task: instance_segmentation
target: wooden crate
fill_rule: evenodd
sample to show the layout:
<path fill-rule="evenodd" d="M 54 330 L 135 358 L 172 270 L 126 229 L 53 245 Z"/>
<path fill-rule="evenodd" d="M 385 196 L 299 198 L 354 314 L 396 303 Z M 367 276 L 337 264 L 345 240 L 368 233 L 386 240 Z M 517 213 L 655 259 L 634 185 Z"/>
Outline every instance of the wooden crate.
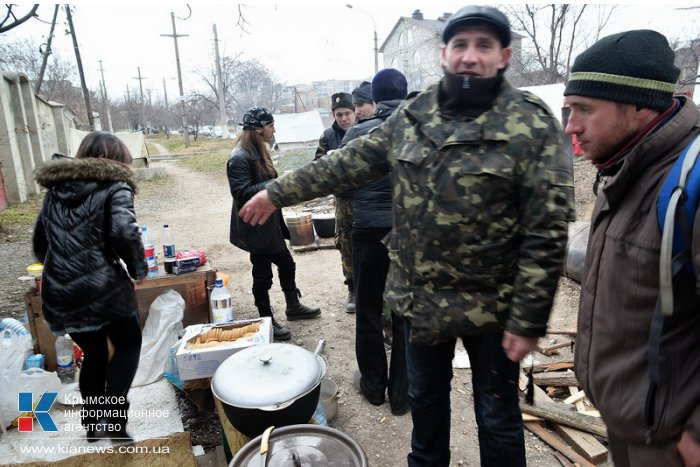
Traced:
<path fill-rule="evenodd" d="M 148 278 L 141 284 L 136 286 L 136 294 L 139 305 L 140 319 L 142 327 L 146 320 L 151 303 L 162 293 L 170 288 L 176 291 L 185 299 L 185 307 L 183 319 L 183 326 L 211 322 L 209 303 L 210 288 L 214 286 L 216 279 L 216 272 L 209 263 L 199 268 L 196 272 L 179 275 L 161 275 L 155 278 Z M 35 342 L 34 352 L 44 354 L 46 358 L 46 369 L 51 372 L 56 370 L 55 337 L 51 332 L 43 318 L 41 297 L 37 293 L 33 286 L 25 295 L 25 303 L 29 320 L 29 328 Z"/>

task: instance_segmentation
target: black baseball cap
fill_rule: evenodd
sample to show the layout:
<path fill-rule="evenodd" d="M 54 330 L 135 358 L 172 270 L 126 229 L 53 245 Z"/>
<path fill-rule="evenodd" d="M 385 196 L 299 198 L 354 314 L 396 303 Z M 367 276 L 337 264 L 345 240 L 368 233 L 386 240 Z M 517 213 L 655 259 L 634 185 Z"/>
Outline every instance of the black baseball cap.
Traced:
<path fill-rule="evenodd" d="M 494 27 L 503 47 L 509 47 L 511 40 L 511 32 L 508 18 L 499 10 L 492 7 L 473 5 L 469 5 L 460 9 L 449 18 L 443 31 L 443 41 L 446 45 L 459 27 L 481 24 L 486 24 Z"/>

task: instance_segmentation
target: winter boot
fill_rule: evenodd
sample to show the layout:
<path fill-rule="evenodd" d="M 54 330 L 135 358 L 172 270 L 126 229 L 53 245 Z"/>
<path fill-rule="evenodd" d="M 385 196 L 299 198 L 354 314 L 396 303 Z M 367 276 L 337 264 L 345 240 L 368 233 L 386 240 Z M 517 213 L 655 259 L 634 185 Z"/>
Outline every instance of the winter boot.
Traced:
<path fill-rule="evenodd" d="M 291 333 L 288 328 L 276 321 L 273 316 L 273 310 L 270 304 L 269 293 L 266 291 L 263 292 L 259 291 L 254 291 L 255 304 L 261 317 L 272 317 L 273 336 L 274 340 L 283 341 L 291 340 Z"/>
<path fill-rule="evenodd" d="M 122 403 L 119 403 L 112 405 L 113 416 L 109 418 L 111 425 L 109 426 L 108 435 L 113 442 L 120 443 L 133 443 L 133 439 L 126 430 L 126 426 L 128 422 L 128 418 L 129 402 Z"/>
<path fill-rule="evenodd" d="M 356 301 L 355 294 L 353 290 L 349 290 L 348 292 L 347 301 L 345 305 L 346 314 L 347 313 L 355 313 L 356 309 Z"/>
<path fill-rule="evenodd" d="M 283 325 L 279 323 L 273 318 L 272 321 L 273 334 L 274 340 L 281 341 L 287 341 L 291 339 L 291 333 L 288 328 Z"/>
<path fill-rule="evenodd" d="M 95 437 L 95 432 L 98 420 L 96 413 L 98 406 L 91 404 L 84 404 L 81 410 L 81 424 L 86 432 L 86 437 L 87 441 L 91 443 L 97 441 L 102 438 Z"/>
<path fill-rule="evenodd" d="M 285 290 L 284 293 L 287 305 L 286 312 L 287 320 L 292 321 L 297 320 L 317 318 L 321 312 L 320 308 L 312 308 L 302 305 L 299 300 L 301 293 L 298 289 L 293 289 L 291 290 Z"/>

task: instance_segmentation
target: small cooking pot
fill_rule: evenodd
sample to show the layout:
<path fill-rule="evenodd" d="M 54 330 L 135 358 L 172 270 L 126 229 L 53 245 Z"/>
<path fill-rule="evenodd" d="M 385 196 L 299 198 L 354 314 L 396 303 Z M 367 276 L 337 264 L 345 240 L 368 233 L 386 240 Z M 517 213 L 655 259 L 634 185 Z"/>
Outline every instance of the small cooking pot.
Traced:
<path fill-rule="evenodd" d="M 255 345 L 242 350 L 228 357 L 218 368 L 213 377 L 211 387 L 214 396 L 221 401 L 227 418 L 234 427 L 248 437 L 255 437 L 263 433 L 266 428 L 308 423 L 318 405 L 321 382 L 327 370 L 327 365 L 321 354 L 326 341 L 320 340 L 314 352 L 292 344 L 275 343 Z"/>
<path fill-rule="evenodd" d="M 317 236 L 323 238 L 329 238 L 334 237 L 335 233 L 335 214 L 314 214 L 312 217 L 313 226 Z"/>

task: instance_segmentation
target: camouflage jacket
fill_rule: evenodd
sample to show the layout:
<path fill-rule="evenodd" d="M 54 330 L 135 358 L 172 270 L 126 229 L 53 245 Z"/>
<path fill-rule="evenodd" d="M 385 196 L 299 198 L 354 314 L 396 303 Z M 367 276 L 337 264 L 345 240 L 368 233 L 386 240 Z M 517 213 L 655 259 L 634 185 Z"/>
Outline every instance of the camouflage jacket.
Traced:
<path fill-rule="evenodd" d="M 455 338 L 504 328 L 520 336 L 543 336 L 565 256 L 569 221 L 574 219 L 573 179 L 570 159 L 561 149 L 561 128 L 545 105 L 534 95 L 516 90 L 504 81 L 491 109 L 470 122 L 441 116 L 437 99 L 439 83 L 399 107 L 388 120 L 365 137 L 351 141 L 347 146 L 269 184 L 269 197 L 276 206 L 287 206 L 359 185 L 388 173 L 393 187 L 393 227 L 388 246 L 391 262 L 384 297 L 393 310 L 411 322 L 411 343 L 432 344 Z"/>

